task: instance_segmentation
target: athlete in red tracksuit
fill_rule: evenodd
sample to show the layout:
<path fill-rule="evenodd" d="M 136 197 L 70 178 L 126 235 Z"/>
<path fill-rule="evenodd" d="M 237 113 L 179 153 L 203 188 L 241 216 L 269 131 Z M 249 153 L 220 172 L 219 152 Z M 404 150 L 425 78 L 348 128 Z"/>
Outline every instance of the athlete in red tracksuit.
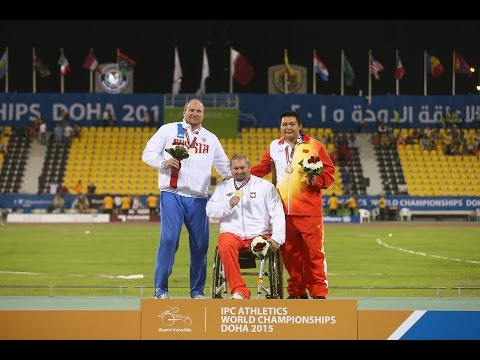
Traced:
<path fill-rule="evenodd" d="M 322 143 L 304 133 L 300 133 L 301 120 L 297 112 L 289 111 L 282 114 L 280 118 L 280 128 L 282 137 L 271 142 L 259 163 L 251 168 L 251 174 L 256 176 L 263 177 L 273 171 L 276 178 L 276 186 L 281 196 L 286 216 L 286 240 L 282 250 L 282 254 L 285 266 L 290 276 L 288 280 L 288 291 L 290 299 L 308 299 L 307 290 L 312 298 L 323 299 L 327 297 L 328 293 L 327 268 L 323 243 L 324 237 L 321 190 L 329 187 L 334 183 L 335 175 L 335 168 Z M 306 176 L 299 162 L 312 156 L 318 156 L 323 163 L 323 171 L 321 175 Z"/>

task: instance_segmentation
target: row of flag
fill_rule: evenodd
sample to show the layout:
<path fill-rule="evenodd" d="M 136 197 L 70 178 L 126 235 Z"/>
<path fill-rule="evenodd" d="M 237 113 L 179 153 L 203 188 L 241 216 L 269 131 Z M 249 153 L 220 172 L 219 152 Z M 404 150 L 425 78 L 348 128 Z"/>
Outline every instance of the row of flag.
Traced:
<path fill-rule="evenodd" d="M 231 47 L 230 52 L 230 88 L 232 92 L 232 80 L 236 80 L 240 85 L 248 85 L 255 76 L 255 72 L 245 56 Z M 444 72 L 444 68 L 438 57 L 425 53 L 425 72 L 436 78 L 440 78 Z M 183 76 L 177 46 L 174 50 L 174 67 L 172 91 L 174 95 L 179 93 Z M 120 72 L 125 75 L 131 74 L 137 63 L 119 49 L 117 49 L 117 62 Z M 313 73 L 318 75 L 324 82 L 329 80 L 329 72 L 327 67 L 314 49 L 313 54 Z M 471 74 L 474 70 L 467 62 L 463 56 L 454 51 L 454 74 Z M 342 51 L 342 64 L 343 80 L 346 86 L 352 86 L 355 79 L 355 73 L 349 61 Z M 204 47 L 203 52 L 202 74 L 200 85 L 197 94 L 206 93 L 205 82 L 210 74 L 209 64 L 206 50 Z M 83 68 L 100 74 L 102 70 L 92 48 L 83 62 Z M 39 57 L 33 52 L 33 68 L 43 78 L 51 75 L 51 71 Z M 379 80 L 380 74 L 384 69 L 383 65 L 369 53 L 369 70 L 374 79 Z M 61 77 L 64 78 L 72 69 L 62 48 L 58 62 Z M 397 51 L 395 70 L 393 76 L 395 80 L 399 81 L 404 77 L 406 72 Z M 0 80 L 8 74 L 8 48 L 0 59 Z M 289 76 L 293 75 L 293 69 L 289 62 L 287 50 L 284 51 L 284 58 L 285 74 Z"/>
<path fill-rule="evenodd" d="M 136 63 L 136 62 L 123 53 L 118 48 L 117 53 L 117 61 L 120 72 L 125 75 L 131 74 Z M 35 71 L 39 73 L 40 77 L 44 78 L 51 75 L 51 71 L 34 51 L 33 60 L 33 66 Z M 102 70 L 92 49 L 84 60 L 83 67 L 89 70 L 100 74 Z M 62 48 L 58 63 L 60 67 L 60 74 L 63 78 L 71 71 L 71 67 L 65 54 Z M 0 60 L 0 80 L 8 73 L 8 48 L 4 53 Z"/>
<path fill-rule="evenodd" d="M 426 56 L 426 71 L 435 78 L 440 78 L 445 69 L 438 58 L 427 53 Z M 454 57 L 454 70 L 455 74 L 470 74 L 474 70 L 461 55 L 455 52 Z M 328 81 L 329 73 L 327 68 L 315 51 L 314 50 L 313 57 L 314 69 L 315 73 L 319 75 L 323 81 Z M 351 65 L 345 55 L 343 61 L 343 66 L 345 74 L 345 81 L 347 86 L 351 86 L 355 77 L 355 74 Z M 371 56 L 370 59 L 370 73 L 375 79 L 379 80 L 380 78 L 379 73 L 385 69 L 382 64 Z M 400 80 L 405 76 L 406 71 L 397 53 L 395 70 L 393 76 L 395 80 Z M 285 59 L 285 71 L 288 73 L 287 67 L 290 67 L 287 57 Z"/>

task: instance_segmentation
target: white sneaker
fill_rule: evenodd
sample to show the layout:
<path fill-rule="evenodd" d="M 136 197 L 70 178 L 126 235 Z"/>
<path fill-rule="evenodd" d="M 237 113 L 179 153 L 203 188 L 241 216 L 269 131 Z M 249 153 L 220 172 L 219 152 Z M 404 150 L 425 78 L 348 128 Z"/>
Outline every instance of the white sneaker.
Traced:
<path fill-rule="evenodd" d="M 231 298 L 232 299 L 244 299 L 244 295 L 241 293 L 236 292 L 236 293 L 233 294 Z"/>
<path fill-rule="evenodd" d="M 169 299 L 169 297 L 168 293 L 162 293 L 161 295 L 153 297 L 156 299 Z"/>
<path fill-rule="evenodd" d="M 193 298 L 191 299 L 205 299 L 205 296 L 203 295 L 196 295 L 191 297 Z"/>

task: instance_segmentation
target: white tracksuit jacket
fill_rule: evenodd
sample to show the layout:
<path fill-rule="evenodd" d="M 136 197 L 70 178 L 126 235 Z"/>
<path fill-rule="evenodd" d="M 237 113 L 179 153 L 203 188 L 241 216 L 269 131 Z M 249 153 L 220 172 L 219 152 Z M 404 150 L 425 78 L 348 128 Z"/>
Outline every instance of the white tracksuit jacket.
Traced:
<path fill-rule="evenodd" d="M 243 195 L 239 203 L 232 208 L 229 203 L 230 198 L 235 195 L 236 191 L 233 178 L 218 184 L 206 207 L 207 216 L 220 220 L 220 232 L 229 232 L 238 236 L 243 239 L 251 239 L 261 234 L 272 233 L 271 239 L 281 245 L 285 242 L 285 215 L 280 197 L 274 185 L 268 181 L 252 175 L 246 185 L 242 189 Z"/>
<path fill-rule="evenodd" d="M 161 126 L 148 142 L 142 156 L 142 160 L 148 165 L 158 169 L 159 173 L 158 187 L 162 191 L 166 191 L 189 197 L 206 197 L 210 185 L 212 166 L 215 166 L 216 170 L 222 177 L 226 177 L 231 174 L 229 160 L 222 147 L 217 136 L 201 126 L 198 132 L 192 133 L 190 125 L 183 120 L 182 122 L 169 123 Z M 184 129 L 188 130 L 188 137 L 191 143 L 195 137 L 197 138 L 195 146 L 196 154 L 186 159 L 181 160 L 181 166 L 176 189 L 170 186 L 172 168 L 165 169 L 162 166 L 164 162 L 173 157 L 164 150 L 175 145 L 185 145 L 187 148 L 187 137 L 185 136 Z"/>

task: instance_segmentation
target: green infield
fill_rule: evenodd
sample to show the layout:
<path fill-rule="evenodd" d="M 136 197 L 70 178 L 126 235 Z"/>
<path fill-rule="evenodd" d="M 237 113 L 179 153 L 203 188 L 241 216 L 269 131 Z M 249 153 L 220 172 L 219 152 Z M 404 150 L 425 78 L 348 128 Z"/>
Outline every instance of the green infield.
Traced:
<path fill-rule="evenodd" d="M 159 224 L 138 224 L 118 223 L 114 224 L 68 224 L 59 225 L 9 224 L 0 227 L 0 296 L 71 296 L 107 296 L 117 295 L 127 296 L 153 296 L 153 270 L 156 251 L 159 240 Z M 325 247 L 327 255 L 330 297 L 447 297 L 458 297 L 458 291 L 455 287 L 480 288 L 480 227 L 474 223 L 446 222 L 431 222 L 405 223 L 385 222 L 366 224 L 325 224 Z M 189 264 L 188 233 L 183 230 L 175 265 L 170 281 L 170 296 L 189 296 Z M 217 225 L 211 225 L 211 240 L 209 252 L 206 296 L 210 295 L 213 254 L 219 229 Z M 461 297 L 480 297 L 480 289 L 461 289 Z M 255 286 L 256 280 L 248 276 L 248 286 Z M 255 292 L 252 288 L 252 298 Z"/>

